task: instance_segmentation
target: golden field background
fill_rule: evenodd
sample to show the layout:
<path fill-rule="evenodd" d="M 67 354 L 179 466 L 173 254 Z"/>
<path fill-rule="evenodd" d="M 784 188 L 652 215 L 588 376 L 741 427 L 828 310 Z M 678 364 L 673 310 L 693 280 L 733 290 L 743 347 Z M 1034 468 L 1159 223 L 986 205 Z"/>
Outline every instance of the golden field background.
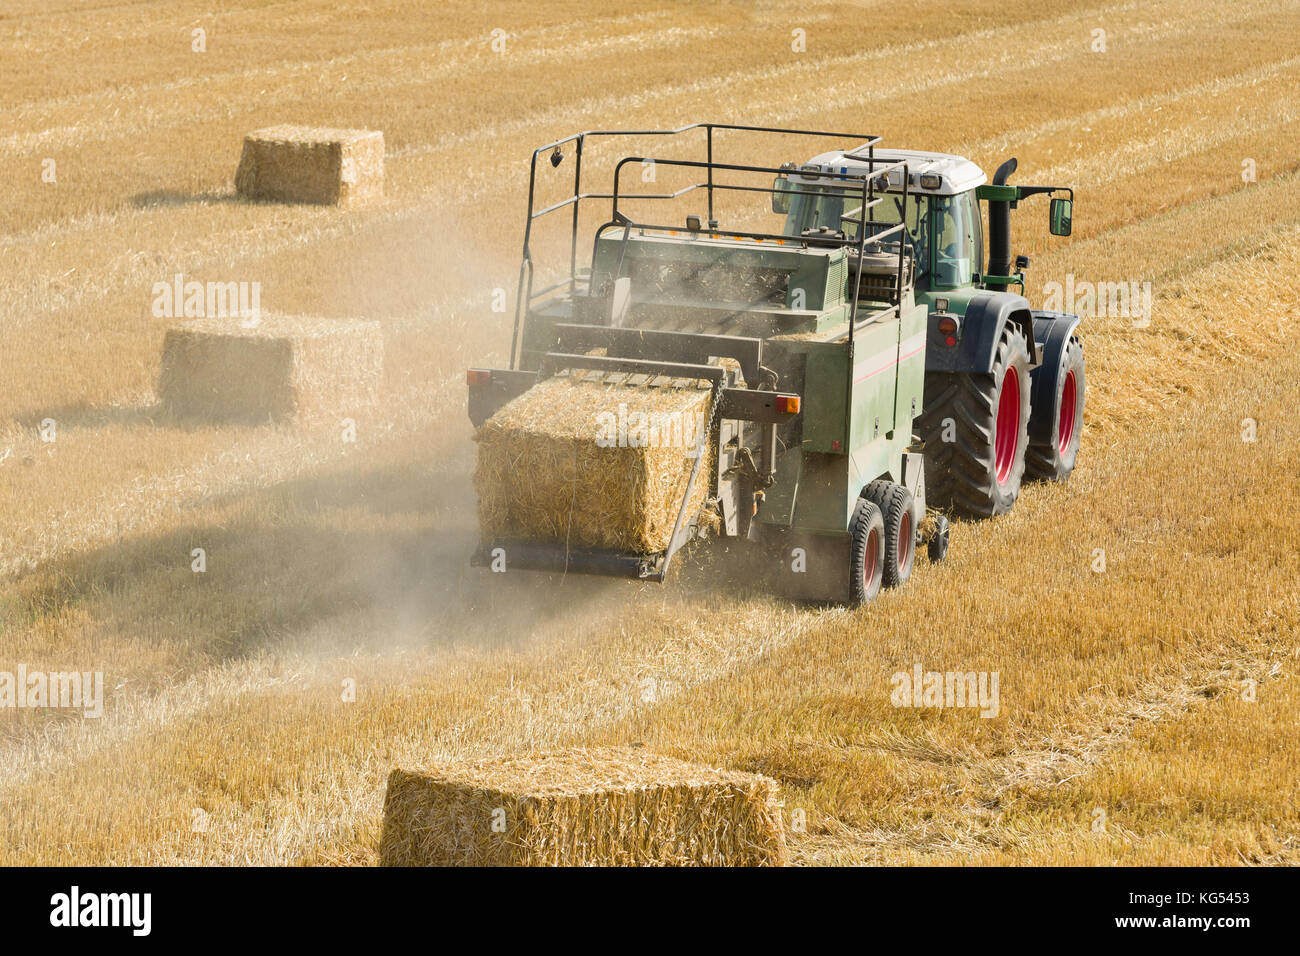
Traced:
<path fill-rule="evenodd" d="M 1300 4 L 1275 2 L 975 3 L 447 3 L 237 3 L 221 14 L 195 3 L 98 4 L 17 0 L 0 12 L 0 156 L 9 174 L 0 209 L 0 669 L 104 670 L 110 694 L 104 718 L 0 712 L 0 863 L 374 863 L 384 780 L 392 766 L 571 745 L 635 743 L 678 757 L 773 775 L 808 823 L 790 847 L 798 863 L 1283 863 L 1300 861 L 1299 647 L 1300 435 L 1295 278 L 1300 272 Z M 988 170 L 1015 154 L 1021 182 L 1069 182 L 1078 192 L 1073 238 L 1048 238 L 1045 202 L 1027 201 L 1013 217 L 1013 248 L 1031 256 L 1030 297 L 1048 280 L 1151 281 L 1157 300 L 1149 328 L 1120 317 L 1085 320 L 1090 393 L 1081 464 L 1068 486 L 1029 488 L 1011 516 L 954 527 L 951 557 L 859 612 L 810 609 L 720 586 L 700 559 L 668 586 L 483 573 L 466 567 L 475 534 L 463 368 L 505 361 L 509 317 L 490 310 L 494 288 L 514 289 L 530 148 L 583 128 L 673 126 L 704 120 L 879 132 L 888 144 L 965 154 Z M 265 308 L 384 323 L 387 401 L 359 423 L 359 442 L 277 428 L 174 428 L 151 408 L 164 322 L 150 314 L 151 286 L 180 272 L 196 280 L 261 281 Z M 231 182 L 244 132 L 279 123 L 383 129 L 388 152 L 385 204 L 364 212 L 236 203 Z M 918 662 L 931 670 L 998 670 L 1001 714 L 891 708 L 889 676 Z M 801 161 L 757 139 L 755 159 Z M 193 547 L 207 550 L 207 573 L 189 570 Z M 58 422 L 57 442 L 40 442 L 43 419 Z M 207 53 L 191 52 L 193 28 L 205 29 Z M 494 29 L 509 34 L 504 55 L 489 46 Z M 340 700 L 343 680 L 357 681 L 357 702 Z M 807 52 L 791 51 L 793 29 L 806 30 Z M 1092 52 L 1093 30 L 1106 30 L 1107 52 Z M 1257 422 L 1258 441 L 1242 441 L 1244 418 Z"/>

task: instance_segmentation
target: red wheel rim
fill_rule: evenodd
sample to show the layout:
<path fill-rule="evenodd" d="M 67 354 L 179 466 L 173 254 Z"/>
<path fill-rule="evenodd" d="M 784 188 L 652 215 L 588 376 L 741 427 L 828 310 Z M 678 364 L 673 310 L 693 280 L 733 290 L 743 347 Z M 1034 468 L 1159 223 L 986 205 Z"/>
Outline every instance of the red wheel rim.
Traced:
<path fill-rule="evenodd" d="M 906 568 L 911 555 L 912 543 L 912 521 L 910 511 L 903 513 L 899 523 L 899 538 L 897 549 L 899 570 L 901 571 Z"/>
<path fill-rule="evenodd" d="M 1077 398 L 1077 390 L 1075 372 L 1071 369 L 1067 375 L 1062 391 L 1058 421 L 1058 449 L 1061 454 L 1067 453 L 1072 443 L 1075 431 L 1077 410 L 1076 406 Z"/>
<path fill-rule="evenodd" d="M 998 484 L 1004 486 L 1010 474 L 1017 456 L 1020 434 L 1021 400 L 1018 371 L 1015 366 L 1009 366 L 1005 373 L 999 395 L 995 436 L 995 467 Z"/>
<path fill-rule="evenodd" d="M 878 529 L 872 529 L 868 536 L 863 566 L 863 581 L 864 591 L 869 593 L 876 576 L 880 539 Z"/>

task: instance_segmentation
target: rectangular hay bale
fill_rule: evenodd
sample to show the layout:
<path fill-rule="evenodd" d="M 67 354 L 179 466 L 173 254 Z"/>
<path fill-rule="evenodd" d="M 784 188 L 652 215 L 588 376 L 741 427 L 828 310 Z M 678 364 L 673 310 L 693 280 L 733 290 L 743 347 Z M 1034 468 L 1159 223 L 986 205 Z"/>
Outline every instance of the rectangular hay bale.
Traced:
<path fill-rule="evenodd" d="M 379 322 L 273 315 L 248 328 L 237 318 L 190 320 L 166 331 L 157 395 L 164 410 L 174 416 L 218 422 L 250 422 L 283 421 L 298 425 L 337 424 L 342 418 L 355 417 L 377 403 L 382 380 L 383 340 Z"/>
<path fill-rule="evenodd" d="M 255 131 L 246 136 L 235 180 L 237 193 L 245 198 L 288 202 L 338 205 L 345 208 L 357 208 L 382 199 L 384 176 L 384 142 L 382 132 L 353 129 L 336 129 L 281 125 Z"/>
<path fill-rule="evenodd" d="M 652 387 L 584 381 L 564 375 L 542 381 L 502 408 L 477 430 L 478 457 L 474 480 L 479 502 L 480 527 L 485 540 L 517 539 L 647 554 L 667 549 L 696 454 L 706 454 L 692 492 L 687 518 L 699 512 L 709 490 L 712 444 L 704 433 L 711 394 L 708 385 L 691 383 L 684 387 Z"/>
<path fill-rule="evenodd" d="M 710 768 L 631 748 L 604 748 L 524 755 L 437 766 L 421 772 L 393 771 L 388 780 L 379 863 L 389 866 L 525 866 L 634 865 L 760 866 L 787 865 L 788 858 L 776 782 L 763 776 Z"/>

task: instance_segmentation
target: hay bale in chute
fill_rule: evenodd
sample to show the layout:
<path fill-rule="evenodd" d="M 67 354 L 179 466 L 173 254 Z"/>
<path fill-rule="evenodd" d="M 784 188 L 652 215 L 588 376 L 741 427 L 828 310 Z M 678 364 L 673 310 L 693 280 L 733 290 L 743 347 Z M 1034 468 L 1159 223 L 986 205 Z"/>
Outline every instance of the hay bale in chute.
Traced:
<path fill-rule="evenodd" d="M 512 539 L 649 554 L 667 549 L 697 455 L 705 455 L 691 493 L 686 517 L 698 514 L 708 492 L 712 445 L 706 432 L 711 391 L 706 383 L 694 381 L 661 386 L 605 383 L 580 379 L 576 374 L 548 378 L 503 407 L 477 430 L 478 460 L 474 480 L 479 499 L 480 527 L 485 540 Z"/>

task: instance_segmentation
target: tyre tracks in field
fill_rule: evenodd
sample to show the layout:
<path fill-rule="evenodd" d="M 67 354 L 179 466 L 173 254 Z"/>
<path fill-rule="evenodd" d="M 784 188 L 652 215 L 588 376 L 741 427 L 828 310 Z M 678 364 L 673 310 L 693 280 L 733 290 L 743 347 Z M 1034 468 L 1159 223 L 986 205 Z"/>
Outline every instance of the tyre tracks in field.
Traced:
<path fill-rule="evenodd" d="M 1094 732 L 1074 731 L 1032 748 L 1020 748 L 1003 758 L 979 761 L 964 755 L 944 754 L 944 759 L 958 765 L 977 780 L 969 808 L 960 813 L 939 812 L 915 826 L 864 828 L 832 819 L 821 821 L 823 832 L 794 840 L 791 858 L 799 865 L 895 865 L 902 861 L 948 863 L 961 856 L 988 851 L 1015 851 L 1051 836 L 1087 840 L 1090 820 L 1072 820 L 1075 831 L 1006 829 L 999 824 L 1009 806 L 1055 789 L 1077 785 L 1090 776 L 1106 772 L 1108 762 L 1135 745 L 1138 729 L 1156 722 L 1177 722 L 1224 694 L 1239 693 L 1247 680 L 1267 694 L 1266 685 L 1290 673 L 1283 668 L 1294 667 L 1294 652 L 1283 638 L 1267 642 L 1237 643 L 1219 653 L 1203 654 L 1174 679 L 1150 685 L 1138 698 L 1102 701 L 1096 711 Z M 912 741 L 899 741 L 872 750 L 902 760 L 927 758 L 912 756 Z M 1142 842 L 1138 833 L 1115 833 L 1131 845 Z M 1275 863 L 1285 862 L 1284 851 Z"/>

